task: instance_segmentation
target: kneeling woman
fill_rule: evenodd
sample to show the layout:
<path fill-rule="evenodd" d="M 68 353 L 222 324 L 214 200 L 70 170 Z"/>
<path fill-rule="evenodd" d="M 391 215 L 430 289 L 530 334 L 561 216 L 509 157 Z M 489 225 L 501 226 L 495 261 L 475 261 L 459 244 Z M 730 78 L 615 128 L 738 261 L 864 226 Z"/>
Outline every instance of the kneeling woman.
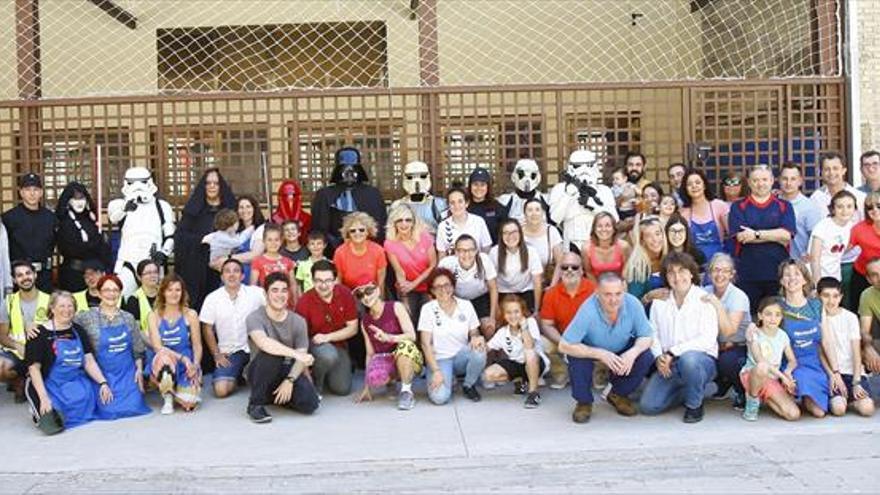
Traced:
<path fill-rule="evenodd" d="M 161 414 L 172 414 L 175 400 L 185 411 L 192 411 L 200 401 L 201 377 L 200 363 L 202 355 L 202 345 L 198 317 L 194 310 L 189 308 L 189 298 L 182 279 L 177 274 L 170 274 L 164 278 L 160 285 L 154 311 L 149 314 L 149 332 L 151 344 L 155 352 L 151 368 L 153 381 L 157 385 L 164 400 Z"/>
<path fill-rule="evenodd" d="M 412 322 L 406 307 L 403 303 L 383 300 L 377 287 L 373 283 L 355 288 L 354 295 L 364 306 L 366 310 L 361 320 L 361 327 L 366 345 L 365 384 L 358 401 L 372 400 L 371 389 L 385 386 L 398 377 L 401 382 L 401 388 L 398 398 L 398 409 L 409 410 L 415 406 L 415 400 L 412 391 L 412 383 L 414 375 L 421 372 L 423 361 L 422 356 L 415 343 L 415 333 Z"/>
<path fill-rule="evenodd" d="M 119 302 L 123 285 L 117 275 L 109 274 L 100 278 L 96 285 L 101 301 L 99 306 L 77 314 L 74 321 L 88 333 L 98 364 L 105 375 L 114 398 L 112 402 L 99 405 L 97 413 L 100 419 L 115 419 L 146 414 L 150 411 L 143 398 L 143 358 L 145 351 L 145 345 L 137 323 L 131 314 L 119 308 Z"/>
<path fill-rule="evenodd" d="M 71 293 L 59 291 L 52 294 L 49 304 L 48 321 L 39 327 L 39 333 L 27 342 L 25 348 L 25 358 L 29 371 L 26 387 L 26 394 L 34 421 L 42 426 L 47 433 L 56 433 L 62 429 L 74 427 L 97 419 L 98 402 L 105 404 L 113 402 L 113 395 L 105 377 L 94 358 L 92 345 L 85 331 L 72 322 L 75 311 L 75 304 Z"/>
<path fill-rule="evenodd" d="M 434 299 L 423 306 L 418 324 L 425 362 L 428 368 L 427 378 L 429 399 L 438 406 L 447 403 L 451 397 L 455 376 L 464 374 L 463 391 L 466 397 L 475 402 L 482 399 L 476 387 L 486 364 L 486 345 L 484 337 L 479 333 L 479 320 L 472 304 L 467 300 L 455 297 L 456 278 L 450 270 L 443 268 L 436 268 L 428 278 L 429 289 Z"/>

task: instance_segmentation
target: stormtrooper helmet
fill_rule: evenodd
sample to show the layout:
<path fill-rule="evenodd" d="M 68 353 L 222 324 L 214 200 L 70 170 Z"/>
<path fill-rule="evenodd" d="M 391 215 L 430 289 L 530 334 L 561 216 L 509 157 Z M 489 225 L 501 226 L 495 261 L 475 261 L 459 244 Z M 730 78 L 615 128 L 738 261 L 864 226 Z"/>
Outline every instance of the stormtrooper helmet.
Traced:
<path fill-rule="evenodd" d="M 122 192 L 125 198 L 129 200 L 134 200 L 140 203 L 147 203 L 154 197 L 158 190 L 153 180 L 151 172 L 146 167 L 132 167 L 127 170 L 124 177 L 124 183 L 122 187 Z"/>
<path fill-rule="evenodd" d="M 571 153 L 566 168 L 567 174 L 580 182 L 582 182 L 593 185 L 600 183 L 602 173 L 601 166 L 594 151 L 580 149 Z"/>
<path fill-rule="evenodd" d="M 541 181 L 541 174 L 540 169 L 536 161 L 532 159 L 519 159 L 516 163 L 511 176 L 511 180 L 516 189 L 524 193 L 530 193 L 537 188 Z"/>
<path fill-rule="evenodd" d="M 428 165 L 421 161 L 411 161 L 405 165 L 404 170 L 403 187 L 409 196 L 422 195 L 429 193 L 432 186 L 430 170 Z"/>

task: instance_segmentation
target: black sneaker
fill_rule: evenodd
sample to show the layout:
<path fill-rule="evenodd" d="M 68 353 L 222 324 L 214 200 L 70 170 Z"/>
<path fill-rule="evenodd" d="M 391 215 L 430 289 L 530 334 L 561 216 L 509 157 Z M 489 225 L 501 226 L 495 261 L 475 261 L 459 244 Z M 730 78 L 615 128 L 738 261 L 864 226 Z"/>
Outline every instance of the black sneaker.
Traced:
<path fill-rule="evenodd" d="M 251 420 L 255 423 L 267 423 L 272 421 L 272 417 L 266 410 L 264 406 L 260 405 L 249 405 L 247 409 L 247 413 Z"/>
<path fill-rule="evenodd" d="M 481 394 L 477 391 L 476 387 L 463 386 L 462 389 L 465 396 L 469 399 L 474 402 L 479 402 L 481 399 Z"/>
<path fill-rule="evenodd" d="M 693 409 L 685 407 L 685 411 L 683 419 L 684 423 L 697 423 L 703 420 L 704 414 L 704 410 L 702 405 L 697 408 Z"/>
<path fill-rule="evenodd" d="M 739 391 L 734 391 L 733 396 L 733 408 L 738 411 L 744 411 L 746 403 L 746 399 L 743 393 L 737 392 Z"/>
<path fill-rule="evenodd" d="M 524 403 L 524 408 L 530 409 L 537 408 L 541 401 L 541 395 L 537 392 L 530 392 L 527 396 Z"/>
<path fill-rule="evenodd" d="M 514 384 L 514 389 L 513 393 L 516 395 L 525 395 L 527 392 L 528 388 L 524 381 L 516 381 Z"/>

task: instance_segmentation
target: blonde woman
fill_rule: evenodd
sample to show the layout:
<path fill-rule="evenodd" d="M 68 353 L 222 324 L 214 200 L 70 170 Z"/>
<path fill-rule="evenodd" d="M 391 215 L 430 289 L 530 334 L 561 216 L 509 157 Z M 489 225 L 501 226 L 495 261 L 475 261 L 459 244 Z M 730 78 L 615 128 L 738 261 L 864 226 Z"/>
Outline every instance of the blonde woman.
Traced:
<path fill-rule="evenodd" d="M 386 257 L 382 246 L 371 240 L 376 238 L 378 231 L 378 226 L 374 218 L 363 212 L 353 212 L 343 217 L 343 223 L 340 233 L 345 242 L 336 249 L 333 257 L 333 261 L 339 272 L 339 279 L 343 285 L 352 290 L 358 287 L 372 282 L 378 286 L 384 298 L 384 290 L 387 265 Z"/>
<path fill-rule="evenodd" d="M 660 273 L 661 263 L 667 252 L 667 244 L 662 226 L 659 217 L 653 216 L 641 219 L 637 216 L 637 228 L 633 229 L 633 249 L 624 267 L 623 274 L 628 286 L 628 292 L 640 298 L 648 292 L 661 287 L 663 283 Z"/>
<path fill-rule="evenodd" d="M 388 261 L 395 275 L 395 285 L 398 297 L 406 306 L 413 320 L 417 321 L 422 307 L 428 300 L 428 288 L 426 280 L 437 264 L 437 255 L 434 245 L 435 239 L 420 216 L 416 215 L 412 208 L 406 204 L 400 204 L 391 208 L 386 226 L 386 238 L 384 246 Z"/>

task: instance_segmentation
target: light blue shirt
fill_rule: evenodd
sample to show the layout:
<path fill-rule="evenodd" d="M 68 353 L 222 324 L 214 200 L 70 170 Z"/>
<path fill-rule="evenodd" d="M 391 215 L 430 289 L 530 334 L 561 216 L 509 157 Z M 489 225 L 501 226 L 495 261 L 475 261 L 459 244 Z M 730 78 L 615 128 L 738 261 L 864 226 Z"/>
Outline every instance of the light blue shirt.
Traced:
<path fill-rule="evenodd" d="M 791 245 L 790 254 L 792 259 L 800 259 L 805 255 L 809 253 L 809 240 L 814 227 L 822 219 L 827 216 L 827 212 L 823 212 L 817 207 L 815 202 L 809 199 L 800 192 L 795 199 L 790 201 L 794 209 L 796 224 L 796 233 Z"/>
<path fill-rule="evenodd" d="M 591 347 L 604 349 L 617 354 L 626 350 L 631 346 L 634 339 L 641 337 L 650 337 L 654 334 L 642 303 L 634 296 L 625 292 L 621 307 L 614 323 L 609 322 L 601 305 L 597 294 L 591 295 L 580 307 L 562 337 L 567 342 L 573 344 L 581 343 Z"/>
<path fill-rule="evenodd" d="M 744 316 L 737 328 L 735 334 L 729 337 L 723 337 L 719 331 L 718 341 L 722 343 L 728 342 L 738 344 L 742 344 L 746 343 L 745 332 L 752 321 L 750 311 L 750 302 L 746 293 L 733 284 L 729 284 L 723 295 L 719 299 L 725 309 L 728 313 L 733 312 L 743 312 Z M 709 293 L 714 294 L 714 287 L 711 285 L 707 285 L 702 288 Z"/>

